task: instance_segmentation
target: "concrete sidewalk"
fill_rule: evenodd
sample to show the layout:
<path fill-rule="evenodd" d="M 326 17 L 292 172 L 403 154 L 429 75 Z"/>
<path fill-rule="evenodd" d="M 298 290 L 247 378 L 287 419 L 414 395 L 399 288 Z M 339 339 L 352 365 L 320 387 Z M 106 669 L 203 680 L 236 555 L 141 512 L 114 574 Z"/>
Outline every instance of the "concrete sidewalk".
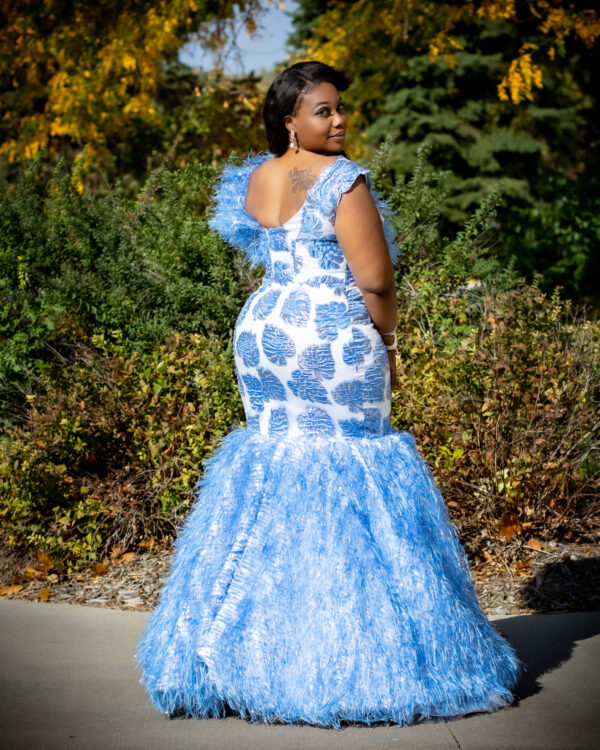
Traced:
<path fill-rule="evenodd" d="M 502 617 L 491 617 L 505 632 L 528 668 L 518 687 L 516 704 L 492 714 L 472 714 L 461 719 L 439 719 L 410 727 L 352 726 L 339 731 L 302 725 L 255 725 L 238 717 L 211 720 L 169 719 L 150 707 L 132 656 L 149 614 L 74 605 L 0 600 L 0 647 L 2 671 L 0 705 L 0 749 L 5 750 L 56 750 L 60 749 L 111 750 L 257 749 L 386 748 L 487 750 L 530 749 L 590 750 L 600 747 L 600 612 Z"/>

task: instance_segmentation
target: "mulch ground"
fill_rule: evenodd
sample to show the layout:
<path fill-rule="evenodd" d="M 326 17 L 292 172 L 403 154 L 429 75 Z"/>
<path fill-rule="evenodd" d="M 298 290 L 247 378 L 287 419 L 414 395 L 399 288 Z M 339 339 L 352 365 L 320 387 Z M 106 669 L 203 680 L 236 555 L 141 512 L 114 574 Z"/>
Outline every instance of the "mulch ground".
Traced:
<path fill-rule="evenodd" d="M 514 539 L 486 550 L 485 555 L 468 561 L 477 596 L 485 614 L 507 614 L 600 610 L 600 543 L 545 543 L 535 539 Z M 56 573 L 50 560 L 41 553 L 34 558 L 20 556 L 4 547 L 0 555 L 0 598 L 59 602 L 148 612 L 155 608 L 161 588 L 169 572 L 172 554 L 171 549 L 161 548 L 142 553 L 120 552 L 82 572 L 63 574 Z"/>

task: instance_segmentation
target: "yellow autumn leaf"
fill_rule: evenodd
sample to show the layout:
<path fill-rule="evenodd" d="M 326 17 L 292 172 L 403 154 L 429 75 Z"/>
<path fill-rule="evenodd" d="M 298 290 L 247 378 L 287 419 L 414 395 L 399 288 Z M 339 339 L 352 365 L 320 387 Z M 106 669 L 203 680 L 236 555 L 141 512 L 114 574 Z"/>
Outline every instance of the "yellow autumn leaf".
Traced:
<path fill-rule="evenodd" d="M 124 69 L 131 71 L 136 69 L 136 59 L 133 55 L 129 54 L 125 54 L 122 60 Z"/>
<path fill-rule="evenodd" d="M 22 589 L 22 585 L 14 584 L 10 584 L 6 585 L 0 586 L 0 596 L 11 596 L 17 593 Z"/>
<path fill-rule="evenodd" d="M 44 602 L 48 600 L 52 594 L 51 590 L 47 588 L 43 588 L 38 591 L 37 597 L 39 600 Z"/>

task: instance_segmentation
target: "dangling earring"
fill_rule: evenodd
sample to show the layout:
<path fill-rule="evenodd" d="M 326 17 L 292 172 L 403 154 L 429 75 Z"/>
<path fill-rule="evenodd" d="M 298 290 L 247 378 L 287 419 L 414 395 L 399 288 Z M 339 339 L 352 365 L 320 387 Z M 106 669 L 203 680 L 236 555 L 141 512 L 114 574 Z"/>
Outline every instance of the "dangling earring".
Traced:
<path fill-rule="evenodd" d="M 292 149 L 297 147 L 297 142 L 295 142 L 295 131 L 291 129 L 290 133 L 289 144 L 288 148 Z"/>

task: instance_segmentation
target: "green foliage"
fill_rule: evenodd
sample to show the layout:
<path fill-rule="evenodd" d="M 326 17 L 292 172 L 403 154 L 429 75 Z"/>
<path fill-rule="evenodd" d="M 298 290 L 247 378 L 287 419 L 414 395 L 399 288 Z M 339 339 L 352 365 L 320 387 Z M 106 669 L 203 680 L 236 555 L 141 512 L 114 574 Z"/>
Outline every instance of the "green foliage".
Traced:
<path fill-rule="evenodd" d="M 533 206 L 515 202 L 507 204 L 501 214 L 501 222 L 512 230 L 504 236 L 499 252 L 499 258 L 513 257 L 517 271 L 529 278 L 537 272 L 543 275 L 539 285 L 549 293 L 557 284 L 564 288 L 562 293 L 572 298 L 585 298 L 597 306 L 600 302 L 600 268 L 597 261 L 600 244 L 600 184 L 597 173 L 592 170 L 575 179 L 540 173 L 540 196 Z"/>
<path fill-rule="evenodd" d="M 0 357 L 5 384 L 5 425 L 0 437 L 0 523 L 11 544 L 49 552 L 59 569 L 75 568 L 110 552 L 114 545 L 133 548 L 155 539 L 169 540 L 188 511 L 203 462 L 226 432 L 243 419 L 231 345 L 232 329 L 240 308 L 259 281 L 238 252 L 224 245 L 207 229 L 206 212 L 215 169 L 192 163 L 181 170 L 158 168 L 134 201 L 115 188 L 98 197 L 78 191 L 66 166 L 56 171 L 46 188 L 33 167 L 14 188 L 6 187 L 0 207 L 3 348 Z M 547 538 L 567 534 L 566 523 L 590 514 L 600 489 L 600 439 L 597 418 L 600 389 L 600 328 L 555 295 L 548 297 L 535 285 L 528 285 L 493 252 L 501 192 L 491 191 L 455 234 L 443 232 L 443 205 L 448 193 L 448 173 L 438 171 L 428 162 L 429 144 L 419 147 L 414 171 L 393 183 L 386 151 L 393 145 L 391 133 L 371 161 L 373 183 L 389 198 L 402 253 L 398 274 L 400 391 L 393 394 L 392 419 L 395 428 L 411 430 L 442 485 L 446 499 L 468 545 L 483 526 L 494 526 L 507 509 Z"/>
<path fill-rule="evenodd" d="M 371 161 L 373 185 L 387 195 L 393 211 L 392 222 L 397 231 L 401 249 L 401 270 L 404 276 L 417 279 L 430 278 L 435 285 L 437 294 L 443 294 L 460 283 L 466 283 L 471 279 L 493 279 L 496 285 L 507 289 L 519 283 L 519 277 L 515 274 L 512 263 L 502 263 L 495 254 L 492 242 L 497 208 L 503 198 L 500 185 L 489 192 L 452 238 L 443 234 L 443 209 L 449 195 L 448 181 L 451 176 L 450 172 L 436 170 L 429 161 L 432 145 L 426 141 L 417 150 L 417 159 L 410 176 L 403 174 L 394 183 L 390 179 L 388 152 L 393 148 L 395 133 L 389 132 Z"/>
<path fill-rule="evenodd" d="M 467 538 L 476 527 L 490 523 L 493 529 L 504 512 L 515 514 L 524 525 L 545 537 L 568 537 L 571 516 L 583 518 L 593 513 L 600 488 L 600 435 L 597 418 L 600 395 L 600 324 L 591 322 L 555 294 L 549 298 L 538 287 L 525 285 L 511 290 L 498 291 L 490 283 L 481 283 L 475 291 L 461 287 L 438 303 L 435 317 L 430 315 L 431 283 L 411 284 L 407 279 L 401 290 L 399 369 L 400 392 L 394 395 L 393 424 L 412 432 L 443 487 L 444 495 Z"/>
<path fill-rule="evenodd" d="M 556 79 L 548 81 L 536 104 L 526 103 L 517 108 L 510 103 L 498 101 L 493 81 L 497 78 L 507 48 L 517 50 L 519 40 L 506 25 L 496 24 L 487 29 L 485 36 L 478 36 L 475 30 L 465 27 L 459 41 L 465 46 L 465 50 L 452 52 L 458 64 L 452 68 L 442 59 L 432 62 L 426 54 L 413 53 L 406 60 L 382 102 L 376 118 L 367 131 L 367 142 L 378 144 L 391 129 L 397 132 L 396 142 L 389 155 L 389 164 L 398 174 L 414 169 L 417 148 L 424 141 L 432 144 L 432 161 L 438 169 L 449 170 L 449 194 L 443 210 L 446 221 L 454 227 L 462 223 L 488 192 L 502 181 L 505 194 L 510 200 L 531 204 L 537 187 L 535 177 L 538 164 L 544 159 L 550 166 L 552 157 L 548 152 L 552 147 L 559 152 L 554 169 L 569 167 L 562 154 L 572 152 L 580 137 L 580 131 L 591 103 L 578 92 L 561 95 L 561 81 Z"/>
<path fill-rule="evenodd" d="M 528 285 L 514 271 L 512 264 L 503 265 L 491 251 L 496 211 L 502 196 L 498 191 L 491 192 L 453 238 L 442 237 L 438 222 L 445 193 L 445 173 L 436 172 L 427 162 L 428 144 L 418 149 L 416 168 L 408 181 L 404 177 L 390 193 L 404 259 L 398 279 L 399 313 L 398 391 L 393 394 L 392 421 L 395 427 L 412 432 L 443 487 L 444 495 L 468 543 L 483 524 L 494 527 L 505 512 L 515 513 L 526 528 L 534 528 L 547 538 L 568 534 L 571 515 L 584 519 L 594 511 L 600 487 L 600 432 L 597 417 L 600 400 L 600 323 L 589 321 L 583 311 L 560 299 L 558 289 L 549 297 L 536 284 Z M 373 159 L 373 178 L 380 188 L 385 183 L 389 135 Z"/>
<path fill-rule="evenodd" d="M 245 273 L 239 255 L 208 229 L 206 210 L 216 169 L 194 162 L 179 170 L 163 165 L 151 173 L 136 200 L 126 197 L 120 180 L 106 194 L 80 193 L 73 171 L 62 160 L 45 185 L 39 160 L 23 174 L 15 186 L 2 185 L 0 196 L 0 382 L 0 411 L 4 419 L 16 419 L 23 402 L 23 390 L 41 388 L 51 375 L 47 362 L 58 355 L 66 357 L 69 344 L 97 334 L 121 343 L 129 351 L 149 351 L 174 332 L 198 333 L 227 339 L 231 334 L 243 297 L 255 281 Z"/>
<path fill-rule="evenodd" d="M 101 335 L 93 337 L 94 346 L 79 344 L 70 351 L 69 365 L 58 370 L 54 385 L 45 392 L 27 397 L 30 409 L 27 421 L 4 435 L 0 463 L 0 521 L 11 545 L 45 550 L 54 560 L 58 569 L 70 569 L 109 553 L 114 545 L 130 546 L 149 538 L 168 539 L 189 508 L 204 458 L 213 451 L 217 442 L 244 414 L 235 381 L 232 351 L 215 338 L 175 334 L 149 353 L 128 353 L 122 345 L 111 344 Z"/>
<path fill-rule="evenodd" d="M 73 151 L 81 149 L 76 157 L 82 167 L 96 165 L 122 173 L 129 170 L 137 173 L 146 169 L 146 158 L 170 124 L 168 94 L 173 92 L 172 64 L 183 41 L 193 36 L 207 49 L 218 51 L 235 35 L 240 14 L 250 32 L 255 29 L 260 7 L 258 0 L 164 0 L 160 2 L 99 0 L 93 2 L 46 0 L 42 3 L 28 1 L 3 4 L 0 36 L 0 161 L 5 169 L 19 160 L 35 157 L 40 151 L 73 155 Z M 224 136 L 214 125 L 224 121 L 223 110 L 228 103 L 244 119 L 254 119 L 255 105 L 247 99 L 247 89 L 224 86 L 223 98 L 231 97 L 221 109 L 211 92 L 195 92 L 207 105 L 204 111 L 212 135 Z M 211 143 L 202 156 L 206 158 L 214 147 Z"/>
<path fill-rule="evenodd" d="M 158 92 L 161 120 L 156 130 L 157 150 L 166 152 L 172 149 L 174 162 L 180 165 L 193 160 L 216 165 L 223 155 L 227 155 L 234 151 L 244 154 L 267 147 L 262 116 L 263 96 L 259 93 L 260 79 L 253 74 L 243 76 L 227 77 L 218 70 L 208 71 L 193 69 L 181 63 L 172 63 L 166 68 L 164 84 Z M 142 153 L 149 153 L 148 145 L 141 143 Z"/>

